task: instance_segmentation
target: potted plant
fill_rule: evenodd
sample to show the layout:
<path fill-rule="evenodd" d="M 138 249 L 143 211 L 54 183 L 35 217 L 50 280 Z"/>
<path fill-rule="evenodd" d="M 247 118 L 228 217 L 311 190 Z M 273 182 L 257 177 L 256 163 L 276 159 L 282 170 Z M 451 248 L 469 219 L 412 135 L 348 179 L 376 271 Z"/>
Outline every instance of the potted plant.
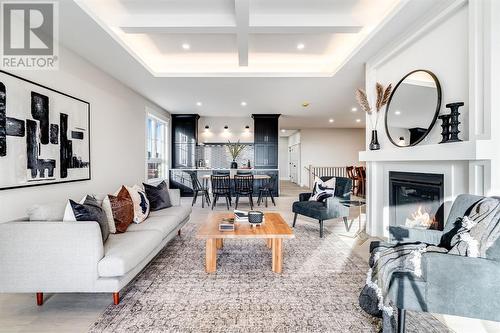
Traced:
<path fill-rule="evenodd" d="M 239 155 L 245 148 L 246 146 L 245 144 L 241 144 L 239 139 L 237 143 L 232 143 L 228 140 L 227 148 L 232 158 L 231 166 L 231 169 L 237 169 L 238 165 L 237 164 L 236 159 Z"/>
<path fill-rule="evenodd" d="M 392 85 L 390 83 L 385 89 L 382 84 L 377 82 L 376 85 L 376 97 L 375 110 L 372 109 L 368 100 L 366 92 L 362 89 L 357 89 L 356 98 L 362 110 L 368 114 L 371 130 L 372 135 L 371 140 L 369 147 L 370 150 L 376 150 L 380 149 L 380 145 L 378 141 L 377 129 L 379 118 L 380 112 L 384 106 L 388 103 L 391 93 L 392 89 Z M 375 112 L 375 124 L 373 121 L 372 116 Z"/>

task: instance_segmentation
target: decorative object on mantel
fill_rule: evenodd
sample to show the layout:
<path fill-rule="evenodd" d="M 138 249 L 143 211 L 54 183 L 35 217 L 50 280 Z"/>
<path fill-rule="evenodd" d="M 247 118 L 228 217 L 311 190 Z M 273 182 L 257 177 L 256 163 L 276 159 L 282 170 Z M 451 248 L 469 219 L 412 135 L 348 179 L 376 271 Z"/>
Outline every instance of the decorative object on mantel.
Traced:
<path fill-rule="evenodd" d="M 441 115 L 438 117 L 442 122 L 441 126 L 442 128 L 442 133 L 441 131 L 442 140 L 438 143 L 444 143 L 448 142 L 450 133 L 449 131 L 451 114 L 447 114 L 445 115 Z"/>
<path fill-rule="evenodd" d="M 432 129 L 438 117 L 441 106 L 441 87 L 438 79 L 431 71 L 418 69 L 406 74 L 396 85 L 388 101 L 385 116 L 385 127 L 387 136 L 391 142 L 398 147 L 407 147 L 414 146 L 423 141 Z M 405 140 L 400 140 L 402 136 Z"/>
<path fill-rule="evenodd" d="M 392 89 L 392 85 L 390 83 L 385 89 L 382 84 L 377 82 L 376 85 L 376 91 L 377 97 L 375 107 L 375 123 L 373 123 L 372 118 L 373 111 L 368 100 L 366 92 L 364 90 L 360 89 L 357 90 L 356 95 L 357 100 L 363 111 L 368 114 L 372 131 L 372 136 L 371 141 L 369 147 L 370 150 L 380 150 L 380 145 L 378 141 L 377 128 L 379 117 L 380 112 L 384 106 L 388 103 L 389 97 L 391 94 Z"/>
<path fill-rule="evenodd" d="M 237 164 L 236 159 L 239 155 L 245 148 L 246 146 L 245 144 L 241 144 L 239 139 L 237 143 L 232 143 L 228 140 L 227 148 L 233 160 L 232 160 L 230 168 L 233 169 L 237 169 L 238 165 Z"/>
<path fill-rule="evenodd" d="M 457 136 L 460 132 L 458 127 L 460 123 L 459 118 L 460 113 L 459 108 L 465 104 L 462 102 L 458 102 L 454 103 L 445 104 L 447 105 L 445 106 L 451 110 L 450 114 L 444 115 L 437 117 L 442 120 L 442 134 L 441 132 L 442 138 L 441 143 L 458 142 L 463 141 Z"/>

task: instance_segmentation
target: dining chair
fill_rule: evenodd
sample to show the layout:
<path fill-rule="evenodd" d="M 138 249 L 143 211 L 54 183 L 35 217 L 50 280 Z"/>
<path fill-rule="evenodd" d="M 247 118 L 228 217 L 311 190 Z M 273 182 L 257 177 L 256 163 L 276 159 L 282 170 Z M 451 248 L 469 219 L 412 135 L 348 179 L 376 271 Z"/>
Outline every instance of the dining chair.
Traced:
<path fill-rule="evenodd" d="M 265 206 L 267 209 L 268 205 L 268 197 L 270 197 L 273 204 L 274 204 L 275 207 L 276 205 L 273 194 L 276 179 L 274 175 L 270 175 L 270 177 L 259 189 L 257 204 L 260 206 L 261 202 L 264 200 L 263 198 L 265 197 Z"/>
<path fill-rule="evenodd" d="M 213 198 L 212 205 L 212 211 L 215 206 L 219 197 L 225 197 L 226 201 L 227 209 L 232 205 L 231 194 L 231 181 L 229 175 L 211 175 L 211 181 Z"/>
<path fill-rule="evenodd" d="M 240 196 L 247 196 L 249 200 L 250 207 L 253 211 L 253 195 L 254 177 L 252 174 L 242 175 L 237 174 L 234 176 L 235 192 L 236 197 L 235 202 L 235 208 L 237 210 Z"/>
<path fill-rule="evenodd" d="M 237 170 L 237 173 L 235 174 L 240 175 L 252 175 L 252 171 L 248 170 Z"/>
<path fill-rule="evenodd" d="M 354 166 L 348 166 L 347 168 L 346 166 L 347 177 L 351 179 L 352 181 L 352 192 L 354 195 L 358 195 L 359 189 L 359 180 L 356 174 L 356 171 Z"/>
<path fill-rule="evenodd" d="M 209 208 L 211 203 L 209 193 L 208 187 L 203 186 L 200 182 L 195 171 L 186 171 L 184 172 L 188 173 L 191 179 L 192 187 L 194 193 L 193 194 L 192 207 L 196 203 L 198 195 L 200 192 L 202 195 L 202 208 L 205 208 L 204 207 L 205 200 Z"/>
<path fill-rule="evenodd" d="M 360 196 L 364 197 L 365 196 L 366 186 L 366 170 L 364 166 L 360 166 L 355 168 L 356 177 L 358 180 L 358 191 L 357 195 Z"/>

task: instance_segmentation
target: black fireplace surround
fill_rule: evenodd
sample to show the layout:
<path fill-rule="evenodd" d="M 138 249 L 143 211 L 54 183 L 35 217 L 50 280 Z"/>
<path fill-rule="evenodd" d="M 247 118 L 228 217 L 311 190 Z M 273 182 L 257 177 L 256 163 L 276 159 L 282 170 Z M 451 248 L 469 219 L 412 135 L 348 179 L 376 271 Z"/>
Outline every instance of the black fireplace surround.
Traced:
<path fill-rule="evenodd" d="M 414 216 L 420 214 L 429 214 L 432 222 L 428 229 L 443 230 L 444 224 L 443 198 L 444 186 L 444 175 L 440 174 L 424 173 L 414 173 L 389 171 L 389 192 L 390 214 L 390 225 L 397 226 L 405 226 L 407 219 L 414 220 Z"/>

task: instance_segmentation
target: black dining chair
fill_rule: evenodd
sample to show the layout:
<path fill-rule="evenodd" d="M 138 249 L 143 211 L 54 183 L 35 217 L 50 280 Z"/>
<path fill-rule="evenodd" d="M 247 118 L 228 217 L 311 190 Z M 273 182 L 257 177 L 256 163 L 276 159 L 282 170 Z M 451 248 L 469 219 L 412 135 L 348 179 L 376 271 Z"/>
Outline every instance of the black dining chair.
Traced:
<path fill-rule="evenodd" d="M 209 208 L 211 203 L 208 188 L 202 185 L 198 179 L 197 174 L 195 171 L 184 171 L 189 174 L 191 179 L 192 187 L 194 193 L 193 194 L 192 207 L 196 203 L 199 192 L 202 196 L 202 208 L 205 208 L 204 207 L 205 200 Z"/>
<path fill-rule="evenodd" d="M 237 170 L 237 173 L 235 174 L 240 175 L 252 175 L 252 171 L 248 170 Z"/>
<path fill-rule="evenodd" d="M 249 200 L 250 207 L 253 211 L 253 189 L 254 177 L 252 174 L 246 175 L 240 175 L 236 174 L 234 177 L 235 191 L 236 198 L 235 203 L 235 208 L 237 210 L 240 196 L 247 196 Z"/>
<path fill-rule="evenodd" d="M 230 176 L 228 175 L 211 175 L 212 193 L 213 194 L 212 211 L 215 206 L 219 197 L 225 197 L 226 201 L 227 209 L 232 205 L 231 199 L 231 195 Z"/>
<path fill-rule="evenodd" d="M 259 189 L 257 204 L 260 206 L 261 202 L 265 199 L 265 206 L 267 209 L 268 205 L 268 197 L 270 197 L 273 204 L 274 204 L 275 207 L 276 205 L 273 194 L 275 184 L 275 180 L 276 180 L 274 175 L 270 175 L 270 177 Z"/>
<path fill-rule="evenodd" d="M 230 171 L 228 170 L 214 170 L 213 173 L 213 175 L 230 175 Z"/>

